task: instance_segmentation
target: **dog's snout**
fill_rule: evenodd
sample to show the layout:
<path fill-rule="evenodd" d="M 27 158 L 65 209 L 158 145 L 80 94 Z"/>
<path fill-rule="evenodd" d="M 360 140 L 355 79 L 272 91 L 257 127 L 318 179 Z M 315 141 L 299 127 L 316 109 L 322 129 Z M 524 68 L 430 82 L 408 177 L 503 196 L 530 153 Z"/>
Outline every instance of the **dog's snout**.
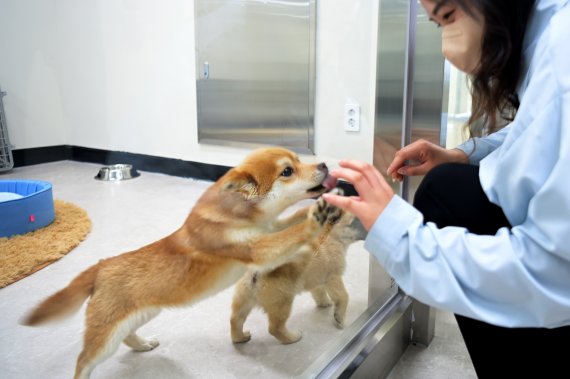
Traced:
<path fill-rule="evenodd" d="M 329 170 L 328 169 L 327 165 L 323 162 L 319 164 L 318 164 L 317 168 L 318 170 L 323 172 L 328 175 Z"/>

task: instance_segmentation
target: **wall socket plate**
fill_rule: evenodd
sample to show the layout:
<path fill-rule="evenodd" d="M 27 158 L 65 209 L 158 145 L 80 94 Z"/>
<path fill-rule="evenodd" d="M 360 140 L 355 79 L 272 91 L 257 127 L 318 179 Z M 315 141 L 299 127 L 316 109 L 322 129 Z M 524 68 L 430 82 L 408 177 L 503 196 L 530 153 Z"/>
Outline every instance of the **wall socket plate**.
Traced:
<path fill-rule="evenodd" d="M 344 127 L 345 131 L 357 132 L 360 131 L 360 105 L 356 103 L 346 103 L 344 113 Z"/>

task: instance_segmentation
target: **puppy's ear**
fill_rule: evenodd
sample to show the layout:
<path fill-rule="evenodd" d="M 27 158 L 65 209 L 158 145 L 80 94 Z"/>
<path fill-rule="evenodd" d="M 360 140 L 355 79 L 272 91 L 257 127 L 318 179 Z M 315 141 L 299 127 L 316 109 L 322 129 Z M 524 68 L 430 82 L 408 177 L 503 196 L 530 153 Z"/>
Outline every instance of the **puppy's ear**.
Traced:
<path fill-rule="evenodd" d="M 222 192 L 230 192 L 237 193 L 241 195 L 246 199 L 250 199 L 256 197 L 258 190 L 258 184 L 254 177 L 249 174 L 244 172 L 236 171 L 231 171 L 228 175 L 222 186 Z"/>

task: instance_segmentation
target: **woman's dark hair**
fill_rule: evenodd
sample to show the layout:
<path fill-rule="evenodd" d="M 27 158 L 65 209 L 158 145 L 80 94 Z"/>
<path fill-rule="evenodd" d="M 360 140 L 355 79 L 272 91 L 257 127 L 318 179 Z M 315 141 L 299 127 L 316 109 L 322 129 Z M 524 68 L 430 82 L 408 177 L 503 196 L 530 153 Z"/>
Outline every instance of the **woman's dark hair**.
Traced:
<path fill-rule="evenodd" d="M 501 124 L 500 120 L 512 121 L 518 107 L 518 99 L 516 95 L 516 89 L 521 79 L 523 66 L 522 51 L 526 28 L 536 0 L 454 0 L 456 4 L 470 14 L 474 16 L 473 8 L 483 15 L 485 23 L 483 35 L 481 63 L 471 78 L 472 108 L 471 116 L 468 122 L 471 136 L 478 136 L 495 131 Z"/>

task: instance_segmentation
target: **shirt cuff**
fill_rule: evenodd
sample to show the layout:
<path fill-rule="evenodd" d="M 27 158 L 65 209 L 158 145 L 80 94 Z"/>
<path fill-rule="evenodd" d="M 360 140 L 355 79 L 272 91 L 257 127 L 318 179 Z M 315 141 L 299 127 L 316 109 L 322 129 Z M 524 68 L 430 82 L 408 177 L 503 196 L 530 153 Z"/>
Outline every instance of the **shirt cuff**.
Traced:
<path fill-rule="evenodd" d="M 400 197 L 396 195 L 392 199 L 370 229 L 364 244 L 365 249 L 375 256 L 380 263 L 385 266 L 390 258 L 390 254 L 394 252 L 403 237 L 407 235 L 409 227 L 420 220 L 423 220 L 423 215 L 410 204 Z"/>
<path fill-rule="evenodd" d="M 468 157 L 469 164 L 478 165 L 485 156 L 485 152 L 482 152 L 481 149 L 476 149 L 476 143 L 474 138 L 470 138 L 465 142 L 455 147 L 455 148 L 460 150 L 464 152 Z"/>

